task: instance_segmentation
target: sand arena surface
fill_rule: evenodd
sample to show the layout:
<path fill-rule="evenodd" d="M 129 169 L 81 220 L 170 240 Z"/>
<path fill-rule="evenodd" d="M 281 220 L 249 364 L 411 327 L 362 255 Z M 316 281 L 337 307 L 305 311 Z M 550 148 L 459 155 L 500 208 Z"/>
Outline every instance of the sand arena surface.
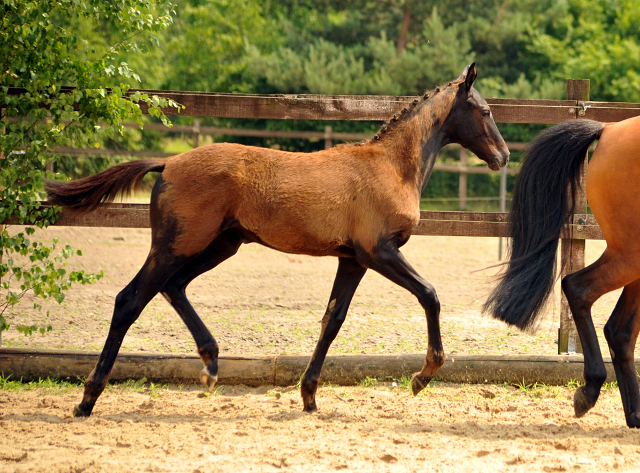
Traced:
<path fill-rule="evenodd" d="M 0 471 L 23 472 L 96 472 L 100 471 L 217 472 L 240 471 L 273 472 L 342 471 L 420 472 L 501 471 L 510 472 L 565 472 L 637 471 L 640 463 L 640 432 L 626 428 L 617 390 L 607 389 L 594 409 L 583 419 L 572 418 L 571 389 L 562 387 L 520 389 L 508 387 L 437 384 L 414 398 L 406 388 L 383 385 L 372 387 L 321 387 L 318 393 L 319 413 L 303 414 L 297 389 L 225 387 L 221 393 L 204 398 L 199 390 L 154 387 L 138 391 L 110 386 L 100 399 L 90 419 L 72 419 L 71 406 L 81 398 L 81 390 L 40 389 L 0 392 L 0 428 L 3 438 L 0 454 Z"/>

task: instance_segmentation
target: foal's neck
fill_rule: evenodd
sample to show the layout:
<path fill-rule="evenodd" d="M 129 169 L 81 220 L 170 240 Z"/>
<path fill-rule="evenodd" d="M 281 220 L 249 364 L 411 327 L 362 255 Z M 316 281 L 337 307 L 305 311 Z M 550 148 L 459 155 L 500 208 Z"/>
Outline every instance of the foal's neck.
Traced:
<path fill-rule="evenodd" d="M 455 89 L 446 87 L 443 91 L 437 91 L 434 96 L 415 106 L 415 110 L 411 111 L 389 134 L 388 145 L 404 180 L 414 183 L 417 191 L 421 194 L 430 176 L 440 149 L 450 143 L 449 139 L 443 131 L 443 126 L 451 110 L 455 97 Z"/>

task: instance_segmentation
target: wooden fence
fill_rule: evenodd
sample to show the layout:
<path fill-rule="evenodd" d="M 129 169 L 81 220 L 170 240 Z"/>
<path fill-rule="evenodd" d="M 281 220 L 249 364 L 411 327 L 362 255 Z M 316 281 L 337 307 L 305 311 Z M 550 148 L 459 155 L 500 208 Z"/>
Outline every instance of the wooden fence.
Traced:
<path fill-rule="evenodd" d="M 180 115 L 237 118 L 328 120 L 385 120 L 416 97 L 370 96 L 273 95 L 230 94 L 145 90 L 144 93 L 155 94 L 174 100 L 186 107 Z M 497 123 L 513 123 L 556 124 L 567 120 L 588 118 L 605 122 L 613 122 L 640 115 L 640 104 L 595 102 L 589 101 L 589 80 L 566 80 L 566 100 L 487 99 Z M 507 237 L 506 213 L 456 212 L 441 212 L 421 211 L 421 221 L 414 230 L 415 235 Z M 587 214 L 586 196 L 583 189 L 577 200 L 576 213 L 563 231 L 561 245 L 563 275 L 573 272 L 584 266 L 585 239 L 603 239 L 600 229 L 593 217 Z M 75 218 L 64 213 L 57 225 L 108 227 L 128 227 L 149 228 L 148 204 L 111 204 L 103 211 Z M 568 306 L 563 296 L 559 334 L 559 353 L 581 352 L 581 348 Z M 176 114 L 173 109 L 165 109 L 167 115 Z"/>

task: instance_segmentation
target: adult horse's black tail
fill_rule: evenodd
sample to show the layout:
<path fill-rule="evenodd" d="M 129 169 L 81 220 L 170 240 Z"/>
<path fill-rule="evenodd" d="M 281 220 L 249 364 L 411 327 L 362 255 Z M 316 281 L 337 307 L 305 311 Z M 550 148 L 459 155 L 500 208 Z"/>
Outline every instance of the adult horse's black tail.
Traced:
<path fill-rule="evenodd" d="M 484 309 L 497 318 L 522 329 L 531 329 L 553 289 L 556 273 L 556 253 L 561 230 L 573 210 L 575 193 L 580 184 L 580 174 L 589 145 L 601 135 L 604 123 L 584 119 L 568 121 L 546 130 L 531 142 L 514 189 L 512 206 L 509 216 L 509 234 L 511 238 L 507 268 L 501 276 L 498 284 L 484 305 Z"/>

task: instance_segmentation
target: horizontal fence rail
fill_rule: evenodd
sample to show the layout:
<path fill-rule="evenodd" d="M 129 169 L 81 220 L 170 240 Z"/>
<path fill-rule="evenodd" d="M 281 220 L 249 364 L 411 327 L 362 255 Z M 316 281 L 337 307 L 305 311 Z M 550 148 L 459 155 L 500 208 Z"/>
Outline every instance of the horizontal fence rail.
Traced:
<path fill-rule="evenodd" d="M 189 116 L 200 117 L 280 119 L 335 120 L 386 121 L 403 106 L 415 100 L 417 96 L 372 96 L 340 95 L 284 94 L 242 94 L 176 91 L 144 89 L 132 90 L 128 94 L 139 92 L 174 100 L 185 107 L 179 114 Z M 554 124 L 577 118 L 585 118 L 608 122 L 618 121 L 640 115 L 640 104 L 631 103 L 602 102 L 583 100 L 553 100 L 499 99 L 491 98 L 486 101 L 491 107 L 496 123 Z M 6 93 L 13 95 L 24 93 L 21 89 L 11 88 Z M 169 115 L 178 115 L 175 108 L 164 108 L 164 112 Z M 146 112 L 146 105 L 141 104 L 141 108 Z M 62 93 L 69 89 L 63 88 Z"/>
<path fill-rule="evenodd" d="M 413 229 L 412 235 L 451 236 L 500 237 L 508 237 L 507 220 L 508 214 L 503 212 L 465 212 L 421 211 L 419 224 Z M 149 211 L 149 204 L 114 203 L 105 205 L 99 212 L 76 215 L 70 211 L 63 209 L 60 220 L 54 225 L 65 226 L 96 227 L 135 228 L 150 228 Z M 579 239 L 603 239 L 602 233 L 592 215 L 575 215 L 572 224 L 565 225 L 562 232 L 562 238 Z M 19 224 L 18 219 L 14 217 L 4 224 Z M 43 203 L 41 208 L 48 207 L 47 203 Z"/>
<path fill-rule="evenodd" d="M 357 96 L 337 95 L 333 96 L 317 95 L 275 95 L 231 94 L 150 90 L 141 90 L 140 92 L 158 95 L 175 101 L 186 107 L 180 114 L 191 116 L 203 116 L 227 118 L 334 120 L 386 121 L 404 105 L 410 104 L 417 96 Z M 602 121 L 618 121 L 640 114 L 640 104 L 595 102 L 585 102 L 570 100 L 486 99 L 493 112 L 495 121 L 499 123 L 555 124 L 576 118 L 589 118 Z M 163 111 L 168 115 L 176 114 L 175 109 L 168 108 Z"/>

